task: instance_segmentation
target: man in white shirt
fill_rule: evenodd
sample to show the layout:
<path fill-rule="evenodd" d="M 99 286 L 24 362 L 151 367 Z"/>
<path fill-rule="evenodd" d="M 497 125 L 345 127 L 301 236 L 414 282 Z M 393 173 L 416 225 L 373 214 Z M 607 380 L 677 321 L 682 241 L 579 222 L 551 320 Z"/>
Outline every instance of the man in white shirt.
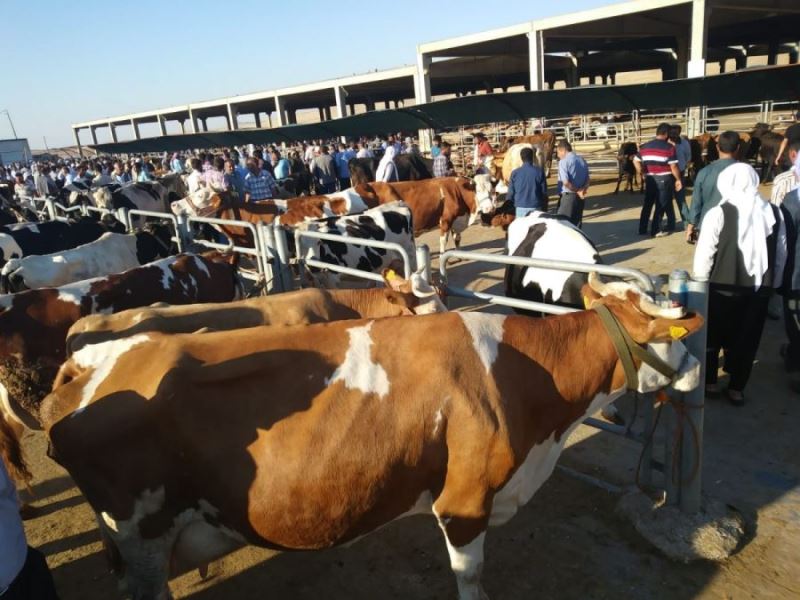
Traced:
<path fill-rule="evenodd" d="M 195 192 L 206 185 L 201 162 L 199 158 L 190 158 L 191 173 L 187 176 L 186 181 L 188 193 L 191 194 Z"/>
<path fill-rule="evenodd" d="M 789 143 L 789 148 L 788 155 L 792 165 L 790 169 L 776 176 L 773 181 L 770 202 L 777 206 L 781 205 L 784 197 L 800 185 L 800 141 Z"/>
<path fill-rule="evenodd" d="M 19 511 L 19 506 L 15 488 L 6 469 L 4 461 L 0 458 L 0 599 L 5 600 L 58 600 L 50 572 L 43 556 L 39 551 L 28 547 Z"/>

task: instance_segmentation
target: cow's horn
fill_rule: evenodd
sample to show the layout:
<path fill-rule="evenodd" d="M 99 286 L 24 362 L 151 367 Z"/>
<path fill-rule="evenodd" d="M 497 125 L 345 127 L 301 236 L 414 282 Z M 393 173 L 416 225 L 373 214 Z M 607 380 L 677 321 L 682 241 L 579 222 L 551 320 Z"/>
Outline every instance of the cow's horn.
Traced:
<path fill-rule="evenodd" d="M 591 271 L 588 276 L 588 283 L 593 291 L 594 291 L 602 296 L 606 294 L 606 285 L 600 278 L 597 272 Z"/>
<path fill-rule="evenodd" d="M 681 306 L 669 307 L 663 307 L 652 300 L 645 293 L 640 294 L 639 308 L 646 315 L 658 318 L 670 319 L 672 320 L 682 318 L 685 314 L 685 308 Z"/>

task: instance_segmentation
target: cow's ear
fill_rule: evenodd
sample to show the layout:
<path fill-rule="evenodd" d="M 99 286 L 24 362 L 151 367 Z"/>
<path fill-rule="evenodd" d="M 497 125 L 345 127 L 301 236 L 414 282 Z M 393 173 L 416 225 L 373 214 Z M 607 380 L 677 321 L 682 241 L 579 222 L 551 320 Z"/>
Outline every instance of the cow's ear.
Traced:
<path fill-rule="evenodd" d="M 674 319 L 656 318 L 649 322 L 647 332 L 648 342 L 668 342 L 680 340 L 690 335 L 698 330 L 703 326 L 704 320 L 702 316 L 698 314 L 690 312 L 680 319 Z"/>
<path fill-rule="evenodd" d="M 596 302 L 602 299 L 602 295 L 595 291 L 589 284 L 585 284 L 582 288 L 582 296 L 584 307 L 586 310 L 590 309 L 594 306 Z"/>
<path fill-rule="evenodd" d="M 411 293 L 411 287 L 408 281 L 398 275 L 394 269 L 390 268 L 385 268 L 381 273 L 385 283 L 388 288 L 397 292 L 406 293 Z"/>

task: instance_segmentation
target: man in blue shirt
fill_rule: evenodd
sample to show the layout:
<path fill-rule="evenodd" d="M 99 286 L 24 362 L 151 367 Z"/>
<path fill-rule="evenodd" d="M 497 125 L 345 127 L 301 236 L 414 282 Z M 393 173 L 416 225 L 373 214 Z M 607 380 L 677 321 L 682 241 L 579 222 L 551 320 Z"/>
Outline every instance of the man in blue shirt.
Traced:
<path fill-rule="evenodd" d="M 560 140 L 557 146 L 558 168 L 560 191 L 558 214 L 566 216 L 573 225 L 580 227 L 582 222 L 582 217 L 584 206 L 584 201 L 590 180 L 588 166 L 585 160 L 573 152 L 571 145 L 567 140 Z"/>
<path fill-rule="evenodd" d="M 542 169 L 533 164 L 533 150 L 529 148 L 523 148 L 520 153 L 520 158 L 524 164 L 511 172 L 506 198 L 514 203 L 517 217 L 522 217 L 535 210 L 546 211 L 548 199 L 546 178 Z"/>
<path fill-rule="evenodd" d="M 344 190 L 350 187 L 350 180 L 349 161 L 357 155 L 352 149 L 347 148 L 344 143 L 340 143 L 335 157 L 337 173 L 339 182 L 340 190 Z"/>
<path fill-rule="evenodd" d="M 271 161 L 273 166 L 274 178 L 279 181 L 290 177 L 290 163 L 286 158 L 282 158 L 279 150 L 275 149 L 271 151 Z"/>
<path fill-rule="evenodd" d="M 688 164 L 691 160 L 692 156 L 690 143 L 685 137 L 681 136 L 682 129 L 680 125 L 673 125 L 670 129 L 669 140 L 675 147 L 676 155 L 678 162 L 678 170 L 681 176 L 682 184 Z M 676 202 L 680 213 L 684 228 L 691 222 L 689 209 L 686 203 L 686 190 L 683 185 L 679 190 L 676 185 L 674 193 Z"/>

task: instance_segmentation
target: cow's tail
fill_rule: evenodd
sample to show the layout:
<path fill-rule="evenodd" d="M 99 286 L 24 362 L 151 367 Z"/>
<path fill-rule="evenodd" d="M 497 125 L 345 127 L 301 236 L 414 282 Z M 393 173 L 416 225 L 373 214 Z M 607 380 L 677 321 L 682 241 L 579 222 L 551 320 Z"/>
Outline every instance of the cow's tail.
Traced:
<path fill-rule="evenodd" d="M 18 432 L 12 425 L 4 413 L 0 410 L 0 459 L 2 459 L 12 480 L 18 488 L 21 487 L 29 488 L 32 477 L 25 460 Z"/>

